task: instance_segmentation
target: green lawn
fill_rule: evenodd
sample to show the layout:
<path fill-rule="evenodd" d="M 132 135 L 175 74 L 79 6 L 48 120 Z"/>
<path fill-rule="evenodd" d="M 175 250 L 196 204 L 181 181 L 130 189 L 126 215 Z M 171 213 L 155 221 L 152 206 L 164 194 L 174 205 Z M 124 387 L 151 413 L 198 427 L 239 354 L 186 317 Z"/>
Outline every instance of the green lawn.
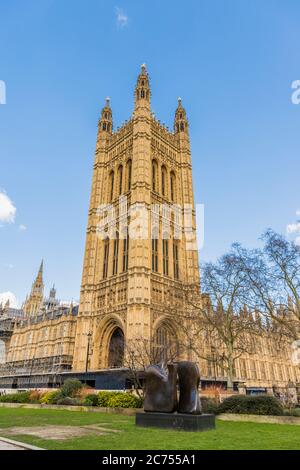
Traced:
<path fill-rule="evenodd" d="M 135 428 L 134 417 L 96 413 L 51 410 L 13 409 L 0 408 L 0 435 L 35 445 L 46 449 L 87 450 L 97 449 L 110 450 L 141 449 L 174 450 L 217 449 L 273 449 L 300 450 L 300 426 L 287 425 L 243 423 L 217 421 L 217 430 L 197 433 L 155 429 Z M 105 435 L 94 435 L 64 440 L 48 440 L 26 435 L 17 435 L 5 434 L 5 428 L 20 426 L 36 426 L 59 425 L 79 426 L 95 424 L 109 429 L 122 431 L 118 433 L 111 432 Z"/>

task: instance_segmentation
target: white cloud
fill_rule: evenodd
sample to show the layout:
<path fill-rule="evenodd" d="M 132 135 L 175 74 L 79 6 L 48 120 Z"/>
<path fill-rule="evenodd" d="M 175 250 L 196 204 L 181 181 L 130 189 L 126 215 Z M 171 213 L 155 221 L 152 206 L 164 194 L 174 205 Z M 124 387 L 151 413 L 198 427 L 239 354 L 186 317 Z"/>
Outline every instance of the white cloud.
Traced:
<path fill-rule="evenodd" d="M 297 217 L 300 217 L 300 210 L 299 208 L 296 212 Z"/>
<path fill-rule="evenodd" d="M 300 222 L 296 223 L 290 224 L 288 224 L 286 228 L 287 233 L 289 234 L 296 233 L 300 233 Z"/>
<path fill-rule="evenodd" d="M 0 293 L 0 305 L 2 302 L 3 306 L 9 299 L 10 305 L 10 307 L 14 308 L 18 308 L 18 301 L 16 297 L 12 292 L 9 291 L 7 292 Z"/>
<path fill-rule="evenodd" d="M 297 237 L 295 240 L 295 244 L 298 246 L 300 246 L 300 237 Z"/>
<path fill-rule="evenodd" d="M 122 28 L 126 26 L 127 26 L 128 22 L 128 17 L 126 14 L 121 8 L 117 7 L 115 8 L 116 16 L 116 21 L 118 26 Z"/>
<path fill-rule="evenodd" d="M 2 189 L 0 192 L 0 222 L 7 223 L 14 223 L 16 211 L 16 208 L 10 199 L 7 195 Z"/>
<path fill-rule="evenodd" d="M 27 229 L 27 228 L 24 224 L 20 224 L 19 227 L 19 231 L 26 231 Z"/>

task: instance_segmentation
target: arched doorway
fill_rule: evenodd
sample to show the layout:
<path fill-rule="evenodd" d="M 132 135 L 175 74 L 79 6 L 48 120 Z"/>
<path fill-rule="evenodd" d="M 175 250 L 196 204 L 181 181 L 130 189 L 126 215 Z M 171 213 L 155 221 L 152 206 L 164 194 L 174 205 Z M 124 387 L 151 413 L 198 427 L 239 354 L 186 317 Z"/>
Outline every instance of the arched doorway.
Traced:
<path fill-rule="evenodd" d="M 109 343 L 108 362 L 108 367 L 110 368 L 121 367 L 123 366 L 124 356 L 124 351 L 125 343 L 124 334 L 121 328 L 117 327 L 113 332 Z"/>
<path fill-rule="evenodd" d="M 158 327 L 155 331 L 153 345 L 154 345 L 153 354 L 153 360 L 157 363 L 162 362 L 166 362 L 178 359 L 179 349 L 178 340 L 175 332 L 167 323 L 163 322 Z"/>

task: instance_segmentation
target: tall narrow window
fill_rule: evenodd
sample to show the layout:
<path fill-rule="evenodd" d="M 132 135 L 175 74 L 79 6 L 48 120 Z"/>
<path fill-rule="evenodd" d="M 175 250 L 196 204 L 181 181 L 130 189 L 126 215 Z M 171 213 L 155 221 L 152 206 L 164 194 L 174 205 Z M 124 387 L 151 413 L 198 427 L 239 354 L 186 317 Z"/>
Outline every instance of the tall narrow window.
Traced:
<path fill-rule="evenodd" d="M 247 377 L 247 370 L 246 363 L 245 359 L 240 359 L 240 370 L 241 378 L 246 379 Z"/>
<path fill-rule="evenodd" d="M 109 179 L 110 195 L 110 201 L 114 200 L 113 199 L 114 193 L 114 171 L 111 171 Z"/>
<path fill-rule="evenodd" d="M 175 183 L 175 176 L 174 172 L 171 172 L 170 177 L 170 196 L 172 201 L 175 201 L 175 190 L 176 192 Z"/>
<path fill-rule="evenodd" d="M 109 238 L 107 238 L 104 242 L 104 250 L 103 267 L 103 279 L 106 279 L 108 274 L 108 269 L 109 251 Z"/>
<path fill-rule="evenodd" d="M 154 272 L 158 272 L 158 240 L 156 239 L 152 239 L 152 271 Z"/>
<path fill-rule="evenodd" d="M 129 241 L 129 237 L 127 234 L 127 239 L 126 237 L 123 241 L 123 272 L 127 272 L 128 268 L 128 259 Z"/>
<path fill-rule="evenodd" d="M 169 250 L 168 244 L 168 240 L 163 240 L 163 274 L 167 276 L 168 276 L 169 272 L 169 254 L 168 250 Z"/>
<path fill-rule="evenodd" d="M 161 187 L 162 195 L 165 196 L 166 194 L 167 175 L 166 167 L 164 166 L 162 166 L 161 171 Z"/>
<path fill-rule="evenodd" d="M 121 164 L 118 169 L 118 178 L 119 182 L 118 180 L 119 188 L 119 195 L 123 194 L 122 193 L 122 189 L 123 175 L 123 167 Z"/>
<path fill-rule="evenodd" d="M 157 163 L 154 159 L 152 162 L 152 190 L 154 191 L 158 191 L 157 178 Z"/>
<path fill-rule="evenodd" d="M 127 165 L 127 190 L 130 190 L 131 188 L 132 169 L 132 161 L 130 160 L 128 160 Z"/>
<path fill-rule="evenodd" d="M 119 243 L 119 237 L 117 233 L 117 237 L 114 241 L 114 247 L 113 264 L 113 275 L 116 275 L 118 272 L 118 261 Z"/>
<path fill-rule="evenodd" d="M 174 241 L 173 241 L 173 263 L 174 277 L 175 279 L 179 279 L 179 251 L 178 242 Z"/>

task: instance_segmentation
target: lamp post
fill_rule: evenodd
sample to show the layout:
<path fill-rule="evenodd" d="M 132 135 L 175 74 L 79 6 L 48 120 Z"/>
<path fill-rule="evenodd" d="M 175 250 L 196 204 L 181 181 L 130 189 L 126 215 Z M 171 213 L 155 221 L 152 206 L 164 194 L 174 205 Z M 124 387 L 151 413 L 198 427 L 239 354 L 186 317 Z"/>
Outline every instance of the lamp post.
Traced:
<path fill-rule="evenodd" d="M 87 334 L 87 339 L 88 337 L 87 346 L 86 361 L 85 370 L 86 374 L 88 371 L 88 365 L 90 349 L 90 342 L 92 335 L 92 333 L 90 332 L 88 333 Z"/>

